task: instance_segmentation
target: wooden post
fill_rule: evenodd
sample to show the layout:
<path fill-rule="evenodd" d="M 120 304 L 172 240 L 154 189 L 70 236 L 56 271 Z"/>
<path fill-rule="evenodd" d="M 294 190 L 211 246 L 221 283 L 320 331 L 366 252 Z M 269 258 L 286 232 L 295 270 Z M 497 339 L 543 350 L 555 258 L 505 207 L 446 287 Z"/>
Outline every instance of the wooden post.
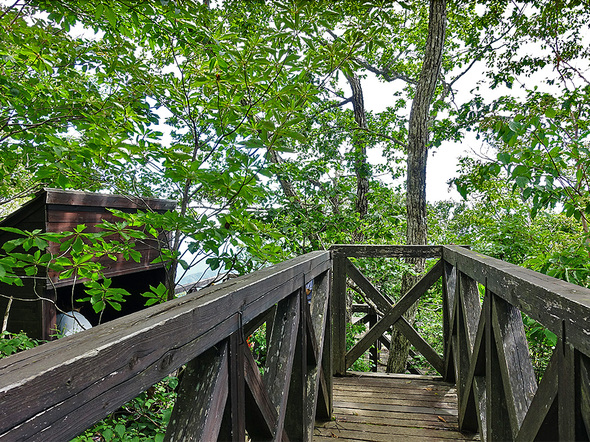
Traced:
<path fill-rule="evenodd" d="M 576 406 L 576 381 L 575 352 L 571 345 L 567 343 L 567 331 L 565 321 L 562 321 L 562 336 L 558 343 L 558 364 L 559 368 L 558 383 L 558 418 L 559 440 L 566 441 L 578 440 L 576 437 L 576 416 L 579 411 Z"/>
<path fill-rule="evenodd" d="M 244 358 L 243 347 L 245 344 L 242 329 L 239 329 L 229 337 L 229 402 L 226 407 L 226 411 L 220 432 L 219 440 L 245 441 L 245 390 L 244 367 Z"/>
<path fill-rule="evenodd" d="M 336 375 L 344 375 L 346 371 L 346 257 L 342 255 L 338 249 L 333 249 L 333 277 L 331 303 L 332 323 L 332 340 L 333 362 L 333 373 Z"/>
<path fill-rule="evenodd" d="M 378 339 L 370 349 L 371 359 L 373 363 L 373 367 L 371 369 L 372 372 L 377 372 L 379 359 L 379 342 Z M 372 328 L 377 322 L 377 314 L 374 312 L 369 313 L 369 328 Z"/>
<path fill-rule="evenodd" d="M 302 287 L 299 292 L 300 301 L 299 304 L 300 313 L 299 311 L 300 320 L 297 334 L 298 336 L 295 348 L 293 367 L 291 374 L 288 398 L 287 403 L 287 411 L 285 417 L 285 428 L 290 440 L 304 440 L 304 435 L 306 431 L 305 412 L 305 403 L 307 395 L 306 387 L 307 383 L 307 318 L 309 310 L 306 297 L 305 287 Z"/>
<path fill-rule="evenodd" d="M 454 376 L 452 376 L 451 364 L 452 356 L 449 345 L 451 332 L 452 333 L 453 307 L 455 276 L 454 267 L 444 260 L 442 287 L 443 328 L 443 357 L 445 369 L 444 377 L 446 381 L 454 381 Z"/>

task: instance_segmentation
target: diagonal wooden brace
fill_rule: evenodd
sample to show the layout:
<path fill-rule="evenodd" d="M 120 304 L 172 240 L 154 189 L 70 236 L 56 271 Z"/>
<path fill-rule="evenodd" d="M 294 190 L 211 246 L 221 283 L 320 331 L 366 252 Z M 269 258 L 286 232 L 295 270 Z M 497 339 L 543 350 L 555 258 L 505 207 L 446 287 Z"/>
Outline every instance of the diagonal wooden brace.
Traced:
<path fill-rule="evenodd" d="M 438 261 L 425 276 L 421 279 L 392 307 L 385 314 L 365 335 L 346 355 L 346 368 L 350 367 L 376 340 L 394 324 L 398 321 L 401 317 L 442 275 L 443 266 L 441 261 Z"/>

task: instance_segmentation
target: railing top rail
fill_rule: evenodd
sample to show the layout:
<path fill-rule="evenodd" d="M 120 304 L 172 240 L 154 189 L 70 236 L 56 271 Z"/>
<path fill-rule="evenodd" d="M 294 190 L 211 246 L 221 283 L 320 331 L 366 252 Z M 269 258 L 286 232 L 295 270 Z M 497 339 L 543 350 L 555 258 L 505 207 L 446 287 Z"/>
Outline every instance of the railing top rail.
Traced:
<path fill-rule="evenodd" d="M 0 361 L 0 439 L 7 430 L 27 421 L 42 426 L 62 415 L 65 420 L 70 410 L 81 414 L 105 416 L 185 363 L 222 340 L 296 290 L 331 267 L 330 252 L 316 251 L 200 291 L 172 301 L 146 309 L 75 335 L 51 342 Z"/>
<path fill-rule="evenodd" d="M 442 253 L 442 246 L 438 245 L 381 245 L 359 244 L 336 244 L 329 248 L 334 254 L 347 257 L 363 258 L 370 257 L 378 257 L 401 258 L 411 257 L 418 258 L 433 258 L 440 257 Z"/>
<path fill-rule="evenodd" d="M 511 304 L 552 331 L 559 337 L 563 338 L 565 333 L 565 340 L 587 355 L 590 355 L 590 289 L 573 284 L 512 264 L 472 251 L 456 246 L 443 246 L 443 259 Z"/>

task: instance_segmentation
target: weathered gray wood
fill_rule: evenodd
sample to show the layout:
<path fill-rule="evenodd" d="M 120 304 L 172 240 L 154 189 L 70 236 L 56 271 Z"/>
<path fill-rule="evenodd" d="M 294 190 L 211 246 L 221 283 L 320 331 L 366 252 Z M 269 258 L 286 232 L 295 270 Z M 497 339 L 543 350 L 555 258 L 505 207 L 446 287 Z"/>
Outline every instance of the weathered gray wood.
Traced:
<path fill-rule="evenodd" d="M 476 409 L 477 415 L 479 419 L 479 433 L 482 441 L 488 441 L 489 439 L 487 435 L 487 409 L 486 411 L 487 404 L 486 383 L 485 376 L 476 376 L 474 379 L 474 389 L 476 398 L 480 398 L 476 402 Z"/>
<path fill-rule="evenodd" d="M 485 345 L 485 314 L 480 314 L 479 321 L 467 372 L 465 386 L 465 390 L 459 397 L 459 427 L 460 429 L 474 432 L 485 428 Z M 490 298 L 487 296 L 484 301 L 484 310 Z"/>
<path fill-rule="evenodd" d="M 590 321 L 583 319 L 590 317 L 590 289 L 585 288 L 556 279 L 533 271 L 455 246 L 443 246 L 443 259 L 456 267 L 462 272 L 484 285 L 492 291 L 530 317 L 536 320 L 560 337 L 562 332 L 562 321 L 566 321 L 568 329 L 568 336 L 567 341 L 584 354 L 590 355 Z"/>
<path fill-rule="evenodd" d="M 373 328 L 368 331 L 361 340 L 358 341 L 353 348 L 348 351 L 345 356 L 345 362 L 346 368 L 350 367 L 367 349 L 405 313 L 407 309 L 419 299 L 440 277 L 442 273 L 442 261 L 438 261 L 423 278 L 418 281 L 394 306 L 389 309 Z"/>
<path fill-rule="evenodd" d="M 590 440 L 590 359 L 583 355 L 580 355 L 580 414 L 586 431 L 586 435 Z"/>
<path fill-rule="evenodd" d="M 468 347 L 468 356 L 470 359 L 477 331 L 477 327 L 480 319 L 481 307 L 477 282 L 472 279 L 463 273 L 459 271 L 459 285 L 461 304 L 467 333 L 466 336 Z"/>
<path fill-rule="evenodd" d="M 458 346 L 457 332 L 458 326 L 458 306 L 457 297 L 454 292 L 453 297 L 453 303 L 448 298 L 446 303 L 450 304 L 450 317 L 448 334 L 444 343 L 444 353 L 445 371 L 443 376 L 446 382 L 455 382 L 458 378 L 458 368 L 459 358 L 457 346 Z M 454 285 L 453 288 L 454 291 L 458 290 L 458 285 Z M 447 290 L 448 297 L 452 296 L 448 290 Z"/>
<path fill-rule="evenodd" d="M 438 373 L 444 374 L 444 363 L 442 359 L 430 345 L 429 343 L 425 341 L 413 327 L 402 317 L 393 325 L 400 330 L 404 335 L 416 349 L 416 350 L 422 354 Z"/>
<path fill-rule="evenodd" d="M 290 378 L 292 370 L 300 320 L 300 296 L 296 293 L 278 304 L 273 325 L 271 340 L 267 355 L 263 379 L 268 395 L 278 414 L 277 423 L 275 434 L 282 434 L 284 427 L 287 399 L 289 395 Z"/>
<path fill-rule="evenodd" d="M 372 284 L 349 259 L 346 259 L 346 270 L 348 275 L 358 286 L 361 290 L 375 305 L 381 312 L 385 312 L 392 307 L 392 302 L 388 297 L 384 295 L 376 288 Z M 370 310 L 365 313 L 371 313 L 371 310 Z"/>
<path fill-rule="evenodd" d="M 519 310 L 497 296 L 492 303 L 492 325 L 499 358 L 504 388 L 513 435 L 516 436 L 537 389 L 536 381 L 521 315 Z"/>
<path fill-rule="evenodd" d="M 308 353 L 307 346 L 308 341 L 307 334 L 308 322 L 305 317 L 309 315 L 309 310 L 306 299 L 305 286 L 299 290 L 299 315 L 301 319 L 298 326 L 296 344 L 293 363 L 290 378 L 290 383 L 287 400 L 284 427 L 289 439 L 295 441 L 301 441 L 305 440 L 305 436 L 307 424 L 304 418 L 306 414 L 307 382 L 308 363 L 307 358 Z"/>
<path fill-rule="evenodd" d="M 343 375 L 346 370 L 345 362 L 346 352 L 346 268 L 345 257 L 335 250 L 333 253 L 333 274 L 331 304 L 332 339 L 331 337 L 332 346 L 333 368 L 334 374 Z"/>
<path fill-rule="evenodd" d="M 461 295 L 461 288 L 460 283 L 462 278 L 459 277 L 459 283 L 457 287 L 458 294 L 457 292 L 456 318 L 457 322 L 456 335 L 456 342 L 457 352 L 456 356 L 457 360 L 457 378 L 456 380 L 459 397 L 464 397 L 467 393 L 469 389 L 467 379 L 470 363 L 471 348 L 469 342 L 469 335 L 467 325 L 467 320 L 465 317 L 465 311 L 463 307 L 464 302 Z"/>
<path fill-rule="evenodd" d="M 353 304 L 352 307 L 352 313 L 364 313 L 368 314 L 374 311 L 372 307 L 367 304 Z"/>
<path fill-rule="evenodd" d="M 443 322 L 445 342 L 449 337 L 455 303 L 455 294 L 457 282 L 456 272 L 456 268 L 447 262 L 444 262 L 443 283 Z"/>
<path fill-rule="evenodd" d="M 485 331 L 486 365 L 486 406 L 487 440 L 492 441 L 498 440 L 499 441 L 512 440 L 513 437 L 509 413 L 507 407 L 501 372 L 501 364 L 497 349 L 500 344 L 496 343 L 495 334 L 492 325 L 492 305 L 494 301 L 495 294 L 487 290 L 486 296 L 490 297 L 490 301 L 485 306 L 485 320 L 486 324 Z"/>
<path fill-rule="evenodd" d="M 324 407 L 324 412 L 329 412 L 326 405 L 326 401 L 322 400 L 318 401 L 322 387 L 322 372 L 321 368 L 323 363 L 322 358 L 326 357 L 330 359 L 330 354 L 329 341 L 327 342 L 326 327 L 329 316 L 330 272 L 327 272 L 315 278 L 312 293 L 312 298 L 310 306 L 311 324 L 308 328 L 308 333 L 311 327 L 316 337 L 318 355 L 310 367 L 308 359 L 308 367 L 305 390 L 305 406 L 303 418 L 304 428 L 303 440 L 310 440 L 313 433 L 313 427 L 317 411 Z M 331 392 L 327 391 L 326 386 L 324 381 L 322 395 L 331 396 Z"/>
<path fill-rule="evenodd" d="M 559 368 L 558 385 L 558 417 L 559 439 L 565 441 L 570 441 L 577 440 L 576 435 L 576 415 L 578 411 L 576 405 L 576 390 L 575 381 L 576 375 L 575 371 L 574 350 L 571 345 L 564 340 L 559 340 L 556 347 L 558 350 L 558 364 Z"/>
<path fill-rule="evenodd" d="M 319 378 L 320 382 L 320 387 L 318 393 L 318 400 L 316 406 L 316 420 L 330 420 L 332 416 L 332 400 L 333 396 L 331 388 L 332 384 L 332 377 L 326 377 L 324 369 L 320 369 L 320 374 Z"/>
<path fill-rule="evenodd" d="M 372 362 L 371 371 L 376 372 L 378 371 L 379 355 L 379 340 L 377 340 L 371 348 L 370 346 L 370 358 Z M 368 323 L 370 328 L 374 326 L 377 322 L 378 318 L 376 314 L 369 314 L 369 319 Z"/>
<path fill-rule="evenodd" d="M 229 401 L 230 419 L 229 423 L 230 427 L 231 440 L 241 442 L 245 441 L 245 390 L 244 367 L 244 347 L 246 346 L 242 330 L 238 330 L 229 337 Z"/>
<path fill-rule="evenodd" d="M 64 439 L 73 437 L 179 367 L 232 333 L 302 285 L 305 279 L 304 274 L 315 276 L 313 272 L 330 259 L 328 252 L 314 252 L 307 255 L 184 297 L 128 316 L 79 334 L 56 341 L 0 361 L 0 435 L 11 440 L 33 436 L 42 432 L 47 439 L 53 433 Z M 242 311 L 242 321 L 238 320 L 238 311 Z"/>
<path fill-rule="evenodd" d="M 441 256 L 442 247 L 434 245 L 368 245 L 347 244 L 343 245 L 333 245 L 330 250 L 347 257 L 363 258 L 378 257 L 403 258 L 409 257 L 426 258 L 436 258 Z"/>
<path fill-rule="evenodd" d="M 440 440 L 469 440 L 474 438 L 473 434 L 462 434 L 457 431 L 456 396 L 452 385 L 441 382 L 440 377 L 394 375 L 366 373 L 357 373 L 357 376 L 347 376 L 335 379 L 335 403 L 334 420 L 319 427 L 313 440 L 319 440 L 317 434 L 329 434 L 332 440 L 394 441 L 401 440 L 421 441 Z"/>
<path fill-rule="evenodd" d="M 306 324 L 305 326 L 306 330 L 305 336 L 306 340 L 306 356 L 307 364 L 312 366 L 317 365 L 318 358 L 320 357 L 319 352 L 317 337 L 315 333 L 315 329 L 313 323 L 309 306 L 305 298 L 302 302 L 303 318 Z"/>
<path fill-rule="evenodd" d="M 541 428 L 557 396 L 558 388 L 558 370 L 559 350 L 555 350 L 545 372 L 531 403 L 517 435 L 515 441 L 523 442 L 542 439 L 549 440 L 558 438 L 557 431 L 547 434 L 540 434 Z M 557 422 L 555 422 L 552 427 L 557 430 Z"/>
<path fill-rule="evenodd" d="M 165 441 L 202 440 L 216 440 L 218 435 L 228 394 L 228 354 L 227 343 L 223 342 L 217 346 L 211 348 L 187 364 L 182 376 L 178 394 L 165 436 Z"/>
<path fill-rule="evenodd" d="M 455 379 L 453 374 L 454 370 L 451 348 L 451 335 L 454 328 L 453 319 L 455 286 L 456 278 L 456 269 L 447 262 L 443 262 L 442 298 L 443 320 L 443 352 L 444 370 L 443 377 L 448 381 L 453 382 Z"/>
<path fill-rule="evenodd" d="M 250 437 L 255 440 L 269 440 L 273 438 L 277 422 L 277 413 L 269 397 L 263 382 L 256 362 L 252 354 L 249 349 L 244 347 L 244 362 L 245 366 L 244 375 L 247 387 L 246 392 L 246 428 Z"/>

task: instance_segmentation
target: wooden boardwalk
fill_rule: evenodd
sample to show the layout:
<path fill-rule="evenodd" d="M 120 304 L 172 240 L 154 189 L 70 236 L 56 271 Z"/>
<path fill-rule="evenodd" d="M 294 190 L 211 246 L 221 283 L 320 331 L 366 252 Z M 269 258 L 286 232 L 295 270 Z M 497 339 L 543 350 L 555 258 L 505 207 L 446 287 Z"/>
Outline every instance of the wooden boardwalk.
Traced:
<path fill-rule="evenodd" d="M 479 440 L 479 435 L 463 434 L 457 431 L 457 399 L 455 385 L 443 382 L 438 376 L 396 375 L 380 373 L 355 373 L 349 376 L 334 378 L 334 421 L 316 424 L 313 440 L 318 442 L 338 439 L 345 441 L 380 441 L 387 442 L 401 440 L 409 442 L 422 441 Z"/>

